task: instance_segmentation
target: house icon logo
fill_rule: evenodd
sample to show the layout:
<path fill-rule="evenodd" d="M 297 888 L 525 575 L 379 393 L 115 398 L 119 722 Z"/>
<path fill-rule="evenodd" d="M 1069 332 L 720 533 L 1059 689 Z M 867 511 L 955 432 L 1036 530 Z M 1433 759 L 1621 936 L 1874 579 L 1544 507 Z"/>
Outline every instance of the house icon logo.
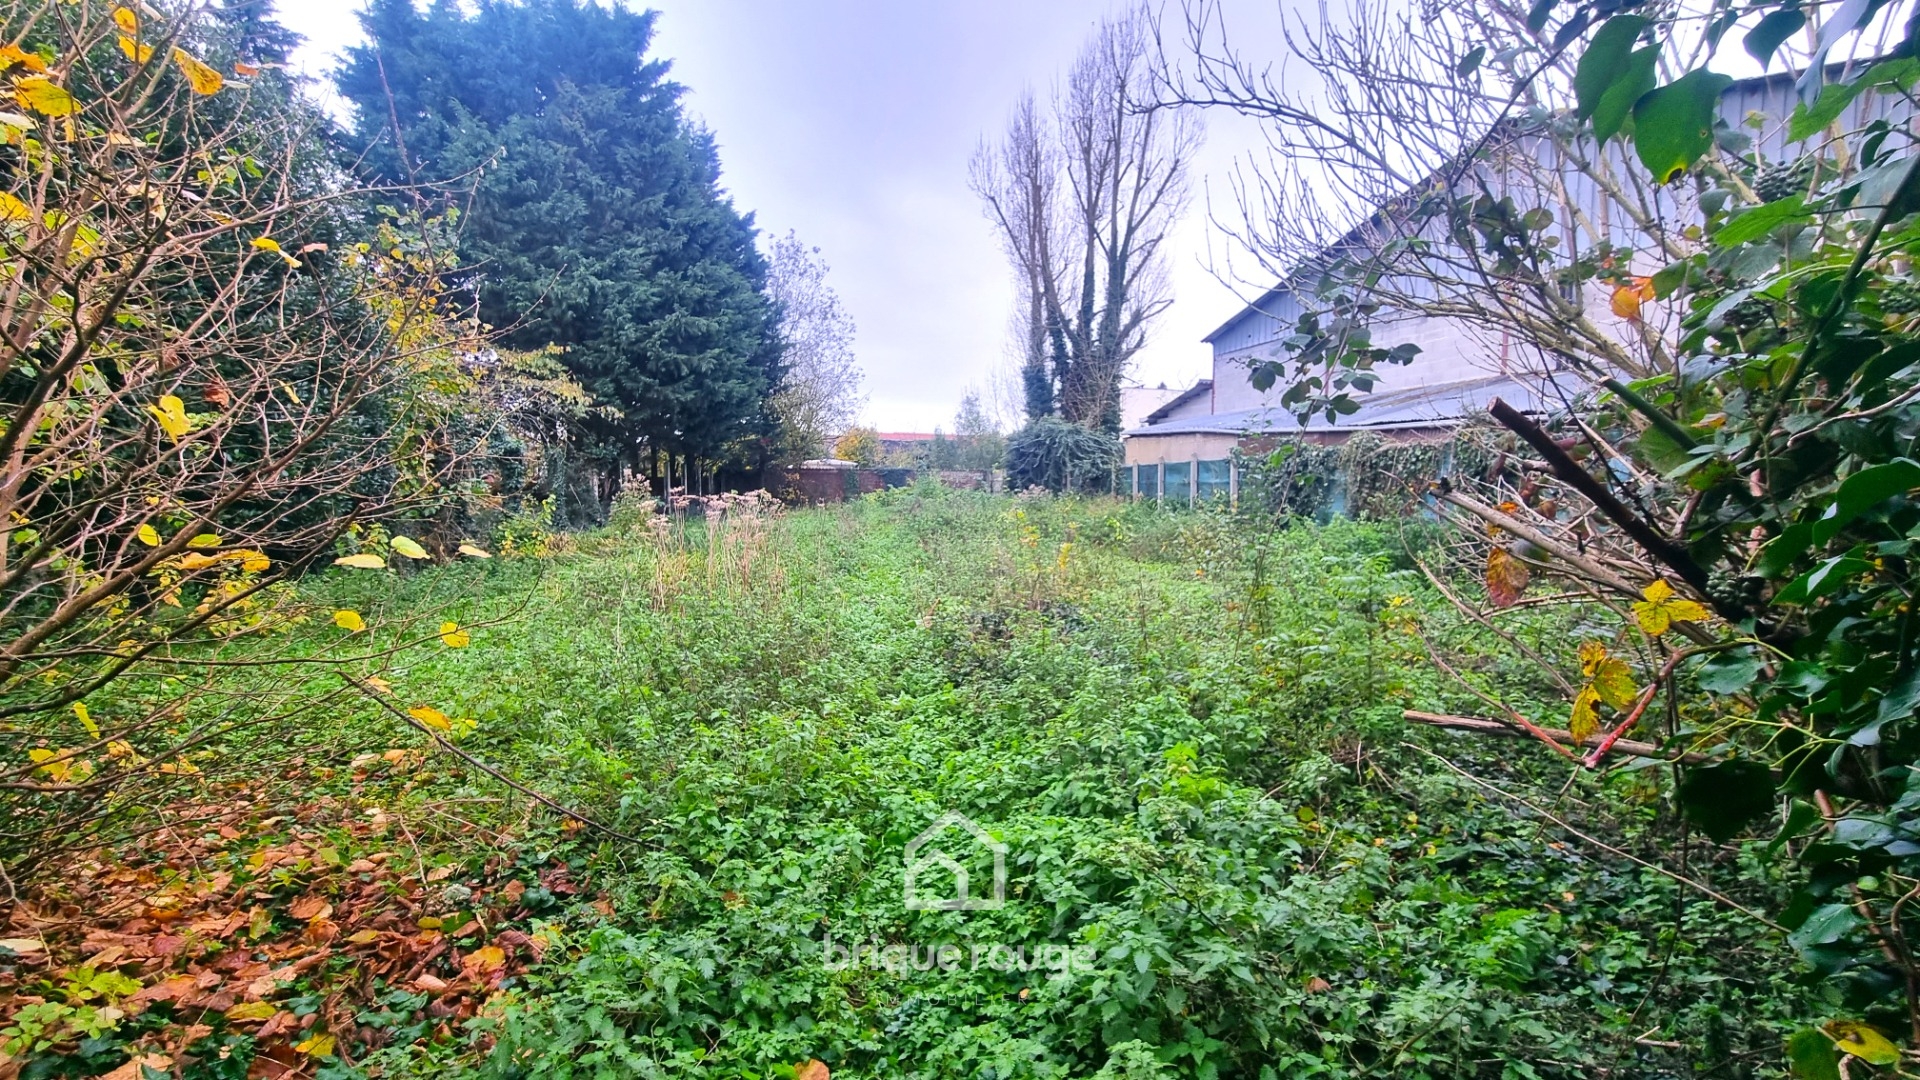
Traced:
<path fill-rule="evenodd" d="M 947 811 L 908 843 L 905 850 L 904 899 L 907 910 L 996 910 L 1004 907 L 1006 878 L 1005 857 L 1009 846 L 995 839 L 982 827 L 958 812 Z M 993 856 L 993 875 L 991 897 L 973 897 L 968 869 L 935 844 L 950 830 L 958 830 L 966 842 L 991 851 Z M 924 895 L 920 892 L 924 872 L 935 889 L 934 895 Z M 950 876 L 951 892 L 941 888 Z M 937 875 L 929 872 L 936 869 L 943 872 Z"/>

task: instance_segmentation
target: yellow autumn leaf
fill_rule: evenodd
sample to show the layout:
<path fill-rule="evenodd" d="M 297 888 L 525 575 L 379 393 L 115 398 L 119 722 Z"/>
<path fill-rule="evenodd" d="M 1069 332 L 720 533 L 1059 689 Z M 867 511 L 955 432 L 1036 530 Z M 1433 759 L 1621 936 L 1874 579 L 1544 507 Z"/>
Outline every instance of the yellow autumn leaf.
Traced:
<path fill-rule="evenodd" d="M 243 549 L 229 553 L 229 557 L 237 559 L 240 563 L 243 571 L 251 573 L 257 573 L 267 571 L 271 566 L 271 559 L 265 553 L 251 549 Z"/>
<path fill-rule="evenodd" d="M 240 1003 L 227 1010 L 224 1014 L 227 1020 L 235 1022 L 262 1021 L 270 1019 L 278 1010 L 272 1003 L 264 1001 Z"/>
<path fill-rule="evenodd" d="M 32 209 L 20 199 L 9 193 L 0 193 L 0 220 L 8 221 L 29 222 L 34 221 L 34 215 Z"/>
<path fill-rule="evenodd" d="M 139 26 L 138 14 L 126 6 L 117 6 L 112 13 L 113 21 L 122 32 L 128 34 L 134 34 L 138 32 Z"/>
<path fill-rule="evenodd" d="M 1608 659 L 1600 664 L 1592 679 L 1591 685 L 1603 702 L 1617 710 L 1625 711 L 1635 702 L 1640 691 L 1627 664 L 1617 659 Z"/>
<path fill-rule="evenodd" d="M 171 51 L 171 58 L 186 77 L 192 90 L 196 94 L 204 96 L 218 92 L 224 84 L 224 80 L 220 73 L 183 50 L 177 47 Z"/>
<path fill-rule="evenodd" d="M 355 611 L 348 609 L 336 610 L 333 616 L 333 621 L 337 626 L 350 632 L 359 632 L 365 630 L 365 624 L 363 618 Z"/>
<path fill-rule="evenodd" d="M 1825 1030 L 1835 1041 L 1836 1048 L 1844 1053 L 1875 1065 L 1897 1065 L 1900 1060 L 1899 1050 L 1894 1044 L 1874 1028 L 1856 1021 L 1838 1020 L 1825 1025 Z"/>
<path fill-rule="evenodd" d="M 392 691 L 392 687 L 390 682 L 378 676 L 368 676 L 364 681 L 379 693 L 391 695 Z"/>
<path fill-rule="evenodd" d="M 1578 654 L 1582 667 L 1583 677 L 1590 680 L 1594 677 L 1600 665 L 1608 659 L 1609 652 L 1601 642 L 1589 640 L 1582 642 L 1578 648 Z"/>
<path fill-rule="evenodd" d="M 153 51 L 152 46 L 141 43 L 132 37 L 123 35 L 118 38 L 119 48 L 130 60 L 137 64 L 144 64 L 151 59 Z"/>
<path fill-rule="evenodd" d="M 341 557 L 334 560 L 334 565 L 357 569 L 386 569 L 386 562 L 382 557 L 368 553 L 362 553 Z"/>
<path fill-rule="evenodd" d="M 1632 604 L 1632 612 L 1641 629 L 1651 636 L 1659 636 L 1665 633 L 1673 623 L 1704 621 L 1708 616 L 1707 608 L 1697 602 L 1676 596 L 1672 586 L 1662 579 L 1657 579 L 1643 589 L 1644 600 Z"/>
<path fill-rule="evenodd" d="M 1569 730 L 1575 743 L 1580 743 L 1597 731 L 1600 725 L 1598 716 L 1595 706 L 1600 702 L 1600 695 L 1590 683 L 1583 688 L 1576 697 L 1572 707 L 1569 724 Z"/>
<path fill-rule="evenodd" d="M 235 74 L 242 77 L 249 77 L 256 76 L 260 73 L 261 69 L 258 65 L 249 64 L 244 62 L 236 61 L 234 65 Z"/>
<path fill-rule="evenodd" d="M 160 537 L 155 527 L 148 522 L 140 526 L 136 532 L 137 538 L 144 544 L 150 547 L 158 546 L 160 542 Z"/>
<path fill-rule="evenodd" d="M 489 945 L 473 950 L 462 960 L 462 965 L 470 974 L 485 975 L 503 968 L 506 959 L 504 952 L 501 948 Z"/>
<path fill-rule="evenodd" d="M 176 395 L 168 394 L 161 397 L 157 405 L 147 406 L 147 410 L 167 434 L 176 442 L 190 430 L 190 424 L 186 416 L 184 402 Z"/>
<path fill-rule="evenodd" d="M 379 940 L 380 934 L 377 930 L 365 929 L 348 936 L 346 940 L 350 943 L 357 944 L 369 944 Z"/>
<path fill-rule="evenodd" d="M 469 557 L 486 559 L 491 557 L 490 553 L 469 543 L 463 543 L 458 546 L 458 553 Z"/>
<path fill-rule="evenodd" d="M 409 715 L 427 726 L 442 731 L 451 731 L 452 725 L 450 720 L 443 712 L 428 706 L 417 706 L 409 709 Z"/>
<path fill-rule="evenodd" d="M 390 541 L 390 546 L 396 553 L 412 559 L 425 559 L 429 557 L 428 553 L 421 545 L 411 538 L 404 535 L 394 535 Z"/>
<path fill-rule="evenodd" d="M 92 774 L 92 767 L 87 761 L 65 757 L 70 751 L 35 747 L 28 752 L 29 759 L 39 767 L 35 771 L 53 783 L 77 782 L 85 779 Z"/>
<path fill-rule="evenodd" d="M 60 117 L 73 115 L 79 111 L 79 103 L 68 91 L 56 85 L 45 76 L 34 76 L 18 80 L 15 84 L 15 98 L 23 108 L 49 116 Z"/>
<path fill-rule="evenodd" d="M 327 1057 L 333 1054 L 336 1042 L 335 1036 L 328 1034 L 315 1034 L 301 1041 L 294 1046 L 295 1051 L 312 1057 Z"/>
<path fill-rule="evenodd" d="M 463 648 L 469 645 L 471 640 L 469 633 L 459 628 L 456 622 L 446 621 L 441 623 L 439 632 L 442 641 L 451 648 Z"/>
<path fill-rule="evenodd" d="M 26 50 L 16 43 L 0 46 L 0 71 L 18 65 L 35 72 L 46 72 L 46 62 L 38 55 Z"/>
<path fill-rule="evenodd" d="M 207 549 L 220 546 L 221 540 L 218 535 L 210 533 L 202 533 L 194 536 L 188 542 L 187 547 L 194 549 Z"/>
<path fill-rule="evenodd" d="M 88 709 L 83 702 L 74 702 L 72 706 L 75 716 L 91 737 L 99 738 L 100 730 L 91 717 Z"/>
<path fill-rule="evenodd" d="M 250 246 L 256 249 L 273 253 L 281 257 L 290 268 L 299 268 L 302 264 L 296 259 L 285 252 L 277 241 L 268 237 L 261 237 L 250 240 Z"/>

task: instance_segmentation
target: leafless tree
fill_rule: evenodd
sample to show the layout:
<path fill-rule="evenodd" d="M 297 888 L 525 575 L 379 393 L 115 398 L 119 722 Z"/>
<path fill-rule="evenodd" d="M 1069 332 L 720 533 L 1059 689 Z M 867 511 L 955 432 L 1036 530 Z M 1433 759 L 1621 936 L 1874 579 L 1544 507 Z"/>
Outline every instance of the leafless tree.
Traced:
<path fill-rule="evenodd" d="M 767 291 L 779 306 L 787 372 L 784 388 L 772 400 L 781 427 L 782 453 L 790 461 L 823 456 L 832 438 L 846 429 L 866 401 L 860 390 L 862 376 L 853 352 L 855 327 L 826 278 L 829 268 L 818 248 L 804 245 L 792 231 L 772 244 Z"/>
<path fill-rule="evenodd" d="M 1574 57 L 1545 30 L 1528 27 L 1528 6 L 1502 0 L 1473 6 L 1362 0 L 1337 17 L 1322 6 L 1314 23 L 1298 17 L 1285 28 L 1286 55 L 1276 64 L 1249 59 L 1231 46 L 1217 0 L 1192 0 L 1185 6 L 1183 61 L 1164 89 L 1164 100 L 1182 105 L 1227 108 L 1262 121 L 1267 144 L 1243 162 L 1232 183 L 1232 206 L 1215 216 L 1265 280 L 1290 282 L 1306 307 L 1337 307 L 1337 298 L 1368 307 L 1375 327 L 1425 318 L 1452 320 L 1487 342 L 1487 354 L 1540 369 L 1574 369 L 1591 378 L 1649 375 L 1673 370 L 1672 339 L 1685 296 L 1645 306 L 1645 274 L 1701 250 L 1691 193 L 1659 186 L 1617 142 L 1602 151 L 1574 119 Z M 1741 171 L 1740 158 L 1722 153 L 1710 165 L 1730 177 Z M 1633 301 L 1609 302 L 1622 289 L 1633 289 Z"/>
<path fill-rule="evenodd" d="M 1172 301 L 1164 266 L 1163 242 L 1188 199 L 1187 173 L 1202 138 L 1199 122 L 1189 111 L 1151 108 L 1153 43 L 1144 12 L 1104 21 L 1083 49 L 1046 116 L 1031 92 L 1021 96 L 998 143 L 982 142 L 972 161 L 971 180 L 1007 250 L 1019 286 L 1029 414 L 1056 409 L 1068 421 L 1117 430 L 1120 378 L 1144 343 L 1148 325 Z"/>

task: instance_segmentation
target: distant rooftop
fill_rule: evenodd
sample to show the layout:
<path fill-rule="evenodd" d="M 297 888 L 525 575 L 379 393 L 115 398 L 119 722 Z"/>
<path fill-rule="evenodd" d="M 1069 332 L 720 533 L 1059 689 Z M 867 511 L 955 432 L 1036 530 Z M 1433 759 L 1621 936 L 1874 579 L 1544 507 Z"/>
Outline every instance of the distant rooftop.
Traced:
<path fill-rule="evenodd" d="M 1330 423 L 1319 413 L 1303 424 L 1286 408 L 1277 406 L 1179 418 L 1128 430 L 1127 436 L 1157 436 L 1198 434 L 1293 434 L 1308 431 L 1390 430 L 1451 425 L 1483 411 L 1497 397 L 1523 412 L 1539 414 L 1553 410 L 1579 391 L 1577 386 L 1505 375 L 1494 375 L 1475 379 L 1356 396 L 1360 411 Z"/>

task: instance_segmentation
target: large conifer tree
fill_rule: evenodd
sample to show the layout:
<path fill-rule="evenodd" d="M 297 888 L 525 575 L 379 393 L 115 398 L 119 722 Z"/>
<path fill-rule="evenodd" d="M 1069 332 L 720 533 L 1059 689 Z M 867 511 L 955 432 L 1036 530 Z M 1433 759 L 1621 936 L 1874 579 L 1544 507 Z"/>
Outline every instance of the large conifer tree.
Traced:
<path fill-rule="evenodd" d="M 588 0 L 486 0 L 470 13 L 445 0 L 422 12 L 406 0 L 374 0 L 362 17 L 369 43 L 351 51 L 336 83 L 355 108 L 350 140 L 364 167 L 393 182 L 451 182 L 450 190 L 475 192 L 463 230 L 462 255 L 475 272 L 482 315 L 518 347 L 562 345 L 566 362 L 596 396 L 620 415 L 596 420 L 597 449 L 611 467 L 662 451 L 711 460 L 767 429 L 766 401 L 779 379 L 779 346 L 751 216 L 739 213 L 719 188 L 719 161 L 711 135 L 686 121 L 666 62 L 647 57 L 656 14 L 598 7 Z"/>

